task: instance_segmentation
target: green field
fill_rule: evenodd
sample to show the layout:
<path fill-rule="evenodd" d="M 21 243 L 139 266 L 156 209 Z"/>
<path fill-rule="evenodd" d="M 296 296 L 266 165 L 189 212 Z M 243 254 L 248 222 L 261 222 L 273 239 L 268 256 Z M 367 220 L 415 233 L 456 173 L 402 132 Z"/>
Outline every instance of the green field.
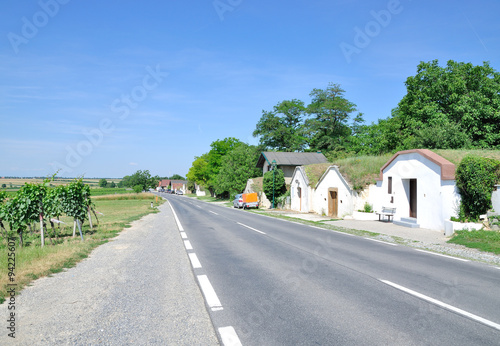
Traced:
<path fill-rule="evenodd" d="M 73 222 L 70 218 L 64 217 L 60 219 L 65 222 L 60 229 L 57 229 L 57 236 L 52 235 L 52 245 L 50 239 L 46 239 L 44 248 L 40 247 L 40 236 L 39 231 L 32 234 L 26 231 L 25 242 L 26 246 L 21 248 L 16 240 L 15 257 L 15 282 L 19 290 L 37 278 L 59 272 L 64 268 L 72 267 L 82 259 L 88 256 L 93 249 L 114 237 L 123 229 L 129 226 L 131 222 L 158 210 L 150 207 L 152 201 L 156 206 L 164 202 L 160 199 L 156 202 L 155 196 L 151 194 L 139 194 L 140 197 L 124 199 L 126 195 L 108 196 L 95 199 L 96 210 L 105 215 L 98 214 L 99 223 L 96 227 L 96 221 L 93 216 L 94 229 L 91 231 L 88 220 L 83 226 L 84 241 L 82 243 L 79 236 L 72 238 Z M 0 244 L 0 302 L 3 302 L 6 292 L 6 286 L 9 282 L 8 269 L 8 255 L 9 251 L 6 240 L 2 238 Z M 49 233 L 51 224 L 47 224 Z"/>

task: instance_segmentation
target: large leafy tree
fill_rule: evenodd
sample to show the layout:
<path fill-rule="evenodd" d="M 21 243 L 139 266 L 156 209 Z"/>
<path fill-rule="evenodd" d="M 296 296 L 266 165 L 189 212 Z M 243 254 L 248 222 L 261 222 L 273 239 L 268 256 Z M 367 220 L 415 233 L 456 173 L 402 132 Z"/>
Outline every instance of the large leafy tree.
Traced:
<path fill-rule="evenodd" d="M 208 155 L 206 154 L 195 158 L 190 169 L 189 170 L 187 176 L 188 181 L 190 181 L 202 186 L 207 186 L 208 180 L 209 180 L 208 161 L 206 157 Z"/>
<path fill-rule="evenodd" d="M 272 111 L 264 111 L 253 133 L 253 137 L 259 137 L 260 145 L 270 149 L 289 152 L 302 151 L 307 145 L 307 139 L 304 135 L 304 121 L 305 109 L 304 102 L 296 99 L 282 101 L 275 106 Z"/>
<path fill-rule="evenodd" d="M 475 66 L 470 63 L 457 62 L 449 60 L 445 67 L 440 67 L 437 59 L 430 62 L 422 62 L 417 66 L 417 75 L 407 78 L 406 83 L 407 93 L 399 103 L 398 108 L 398 114 L 401 118 L 402 131 L 406 140 L 411 139 L 408 145 L 432 148 L 459 148 L 471 146 L 485 148 L 500 147 L 500 74 L 484 62 L 482 66 Z"/>
<path fill-rule="evenodd" d="M 306 125 L 310 138 L 310 145 L 313 149 L 318 150 L 332 151 L 345 145 L 345 139 L 351 134 L 351 130 L 348 124 L 348 121 L 352 113 L 356 111 L 356 105 L 348 100 L 344 96 L 345 91 L 338 84 L 330 83 L 326 89 L 314 89 L 310 94 L 312 101 L 307 107 L 307 112 L 314 117 L 307 120 Z"/>
<path fill-rule="evenodd" d="M 207 153 L 206 158 L 208 165 L 207 164 L 208 178 L 206 184 L 212 196 L 215 194 L 215 190 L 217 185 L 217 177 L 222 164 L 223 157 L 234 149 L 234 148 L 242 143 L 241 141 L 233 137 L 229 137 L 222 140 L 216 140 L 210 144 L 211 150 Z"/>
<path fill-rule="evenodd" d="M 232 196 L 243 191 L 246 185 L 248 179 L 259 176 L 262 174 L 261 170 L 255 167 L 260 153 L 256 147 L 243 143 L 241 143 L 222 158 L 222 164 L 217 177 L 217 185 L 215 191 L 218 194 L 224 194 L 226 193 Z"/>
<path fill-rule="evenodd" d="M 147 190 L 150 188 L 154 188 L 158 186 L 159 178 L 158 176 L 151 176 L 149 170 L 137 170 L 133 175 L 129 176 L 125 176 L 120 183 L 123 186 L 133 188 L 136 186 L 140 186 L 143 188 L 140 190 Z"/>

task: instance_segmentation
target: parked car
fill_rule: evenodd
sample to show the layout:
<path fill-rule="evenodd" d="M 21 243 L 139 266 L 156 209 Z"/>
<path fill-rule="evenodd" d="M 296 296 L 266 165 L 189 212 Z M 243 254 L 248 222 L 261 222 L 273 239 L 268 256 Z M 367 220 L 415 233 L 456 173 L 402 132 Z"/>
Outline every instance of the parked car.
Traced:
<path fill-rule="evenodd" d="M 233 202 L 233 207 L 236 208 L 241 208 L 243 207 L 243 203 L 242 194 L 237 194 L 234 199 Z"/>
<path fill-rule="evenodd" d="M 183 191 L 179 190 L 178 190 L 174 193 L 177 195 L 183 195 Z"/>

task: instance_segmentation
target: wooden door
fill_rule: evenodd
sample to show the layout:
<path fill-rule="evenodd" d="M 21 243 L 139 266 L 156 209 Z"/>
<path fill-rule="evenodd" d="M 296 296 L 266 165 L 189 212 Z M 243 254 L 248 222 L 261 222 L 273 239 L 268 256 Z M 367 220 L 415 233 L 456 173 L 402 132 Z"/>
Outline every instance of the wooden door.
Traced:
<path fill-rule="evenodd" d="M 410 179 L 410 184 L 409 205 L 410 207 L 409 216 L 413 218 L 417 218 L 417 179 Z"/>
<path fill-rule="evenodd" d="M 336 188 L 330 188 L 328 192 L 329 192 L 328 197 L 328 216 L 335 217 L 339 216 L 338 215 L 338 189 Z"/>

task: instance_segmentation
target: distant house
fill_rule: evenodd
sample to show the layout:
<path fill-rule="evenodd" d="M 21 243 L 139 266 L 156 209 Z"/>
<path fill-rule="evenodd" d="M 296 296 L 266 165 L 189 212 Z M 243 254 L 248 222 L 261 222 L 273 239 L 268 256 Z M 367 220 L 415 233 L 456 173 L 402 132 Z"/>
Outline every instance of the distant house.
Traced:
<path fill-rule="evenodd" d="M 177 191 L 179 190 L 186 194 L 187 185 L 187 181 L 183 180 L 172 180 L 164 179 L 159 181 L 158 189 L 170 190 Z"/>
<path fill-rule="evenodd" d="M 406 226 L 440 230 L 444 230 L 444 221 L 455 215 L 460 201 L 460 195 L 455 183 L 455 165 L 439 155 L 427 149 L 415 149 L 397 152 L 380 170 L 380 175 L 378 185 L 380 189 L 377 198 L 372 200 L 375 210 L 379 210 L 383 207 L 396 207 L 394 223 Z"/>
<path fill-rule="evenodd" d="M 277 168 L 283 170 L 286 183 L 290 184 L 292 176 L 296 167 L 306 165 L 318 163 L 327 163 L 328 161 L 322 153 L 310 152 L 303 153 L 291 152 L 262 152 L 255 167 L 263 169 L 263 174 L 272 170 L 273 162 L 275 162 Z"/>

